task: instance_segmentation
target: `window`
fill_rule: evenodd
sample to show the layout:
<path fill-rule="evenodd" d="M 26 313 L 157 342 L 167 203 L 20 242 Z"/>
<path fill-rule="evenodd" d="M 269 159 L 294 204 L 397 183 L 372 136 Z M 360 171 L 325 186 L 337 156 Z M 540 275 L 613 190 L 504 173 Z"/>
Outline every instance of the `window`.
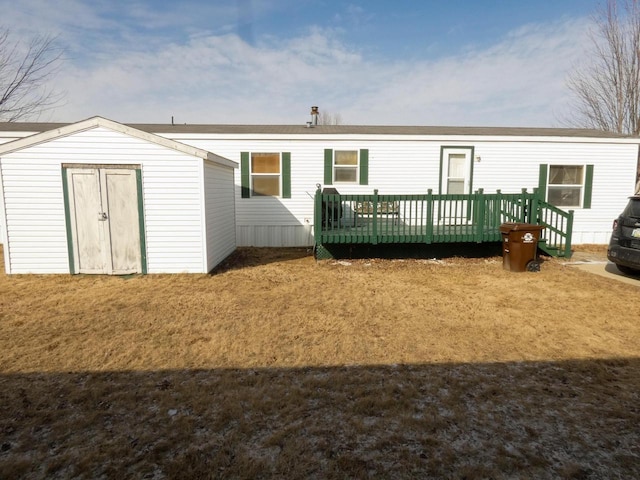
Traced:
<path fill-rule="evenodd" d="M 594 165 L 556 165 L 540 164 L 539 169 L 539 174 L 538 191 L 547 202 L 559 207 L 579 207 L 585 209 L 591 208 L 593 184 L 594 172 Z"/>
<path fill-rule="evenodd" d="M 334 182 L 356 183 L 358 178 L 358 151 L 335 151 L 334 154 L 334 175 L 333 173 Z"/>
<path fill-rule="evenodd" d="M 447 192 L 449 194 L 465 194 L 465 183 L 467 175 L 468 167 L 467 155 L 463 153 L 452 154 L 454 153 L 448 155 L 448 169 Z"/>
<path fill-rule="evenodd" d="M 368 149 L 352 150 L 339 150 L 325 149 L 324 164 L 324 184 L 329 185 L 336 183 L 347 183 L 364 185 L 368 185 Z"/>
<path fill-rule="evenodd" d="M 575 166 L 549 165 L 549 175 L 547 195 L 548 202 L 555 206 L 562 207 L 577 207 L 581 206 L 581 202 L 584 183 L 584 165 Z"/>
<path fill-rule="evenodd" d="M 280 176 L 281 170 L 280 157 L 280 153 L 251 153 L 251 196 L 280 196 Z"/>
<path fill-rule="evenodd" d="M 240 169 L 241 179 L 241 198 L 262 197 L 272 197 L 291 198 L 291 154 L 287 152 L 278 153 L 274 152 L 242 152 Z"/>
<path fill-rule="evenodd" d="M 439 187 L 440 193 L 458 195 L 471 193 L 473 180 L 473 166 L 474 146 L 440 146 L 440 174 Z"/>

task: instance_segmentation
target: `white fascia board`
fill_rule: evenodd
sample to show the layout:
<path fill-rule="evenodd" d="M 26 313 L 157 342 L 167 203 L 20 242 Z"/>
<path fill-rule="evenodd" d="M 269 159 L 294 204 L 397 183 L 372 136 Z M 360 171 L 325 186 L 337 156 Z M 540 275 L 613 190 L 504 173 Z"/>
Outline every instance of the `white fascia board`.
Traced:
<path fill-rule="evenodd" d="M 8 244 L 7 221 L 4 199 L 4 188 L 2 188 L 3 182 L 1 163 L 2 159 L 0 157 L 0 216 L 1 220 L 0 229 L 2 230 L 0 233 L 3 246 L 3 252 L 5 268 L 5 274 L 11 274 L 11 264 L 9 252 L 10 252 L 10 245 Z"/>
<path fill-rule="evenodd" d="M 383 134 L 297 134 L 293 135 L 283 134 L 232 134 L 210 133 L 179 133 L 173 134 L 159 133 L 155 135 L 165 138 L 188 141 L 195 140 L 264 140 L 295 141 L 299 140 L 308 141 L 366 141 L 370 142 L 381 141 L 424 141 L 445 144 L 449 142 L 477 143 L 483 142 L 520 143 L 584 143 L 617 144 L 640 144 L 640 138 L 627 137 L 623 138 L 609 137 L 538 136 L 482 135 L 399 135 L 393 134 L 389 135 Z"/>
<path fill-rule="evenodd" d="M 198 174 L 201 180 L 199 183 L 200 211 L 200 224 L 201 240 L 200 244 L 201 252 L 201 273 L 208 273 L 208 244 L 209 240 L 208 238 L 206 210 L 206 201 L 205 172 L 205 162 L 198 162 Z"/>

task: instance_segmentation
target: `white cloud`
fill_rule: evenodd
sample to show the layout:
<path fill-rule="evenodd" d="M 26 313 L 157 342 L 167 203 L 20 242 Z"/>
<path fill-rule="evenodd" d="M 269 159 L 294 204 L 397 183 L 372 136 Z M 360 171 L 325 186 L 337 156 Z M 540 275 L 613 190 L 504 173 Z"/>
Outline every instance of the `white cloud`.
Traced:
<path fill-rule="evenodd" d="M 48 21 L 41 17 L 36 21 L 37 28 L 62 31 L 61 41 L 68 43 L 71 54 L 56 80 L 67 93 L 67 102 L 53 114 L 51 120 L 72 121 L 95 115 L 101 115 L 123 122 L 169 122 L 172 116 L 182 123 L 305 123 L 311 104 L 340 115 L 347 124 L 505 125 L 554 126 L 566 105 L 567 93 L 564 82 L 567 70 L 580 55 L 585 38 L 586 20 L 565 21 L 546 25 L 529 25 L 514 31 L 488 49 L 466 49 L 458 55 L 431 60 L 426 51 L 423 59 L 414 52 L 413 60 L 369 58 L 356 46 L 345 44 L 339 30 L 310 28 L 306 34 L 292 38 L 260 37 L 251 45 L 234 33 L 226 33 L 233 11 L 220 12 L 220 22 L 210 30 L 194 27 L 178 29 L 169 36 L 161 34 L 170 12 L 150 13 L 134 5 L 130 18 L 143 18 L 160 32 L 138 32 L 130 25 L 120 24 L 108 15 L 108 3 L 97 13 L 82 2 L 67 0 Z M 11 18 L 23 18 L 27 10 L 16 7 L 9 11 Z M 23 0 L 33 9 L 46 0 Z"/>
<path fill-rule="evenodd" d="M 402 65 L 401 70 L 385 80 L 386 84 L 379 85 L 361 102 L 365 105 L 376 105 L 375 109 L 367 106 L 364 113 L 378 122 L 381 117 L 388 123 L 471 125 L 511 125 L 552 126 L 557 124 L 557 115 L 566 107 L 567 93 L 565 86 L 566 73 L 576 59 L 582 55 L 585 26 L 583 22 L 575 21 L 546 26 L 528 27 L 512 33 L 500 43 L 486 50 L 478 50 L 433 62 L 426 61 L 410 65 Z M 356 111 L 345 110 L 344 117 L 362 122 L 367 119 Z"/>

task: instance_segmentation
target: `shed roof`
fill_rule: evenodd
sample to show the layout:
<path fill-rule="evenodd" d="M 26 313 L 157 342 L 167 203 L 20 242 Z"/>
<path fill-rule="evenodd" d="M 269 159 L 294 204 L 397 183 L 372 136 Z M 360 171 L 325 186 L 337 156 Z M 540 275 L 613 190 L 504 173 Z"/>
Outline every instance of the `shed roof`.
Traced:
<path fill-rule="evenodd" d="M 133 123 L 125 125 L 143 132 L 158 134 L 243 134 L 318 135 L 324 134 L 369 135 L 478 136 L 529 136 L 611 138 L 634 138 L 633 136 L 591 129 L 569 128 L 509 127 L 440 126 L 385 126 L 363 125 L 320 125 L 310 128 L 304 125 L 237 125 L 221 124 L 216 125 L 208 124 L 140 124 Z M 61 123 L 0 122 L 0 131 L 31 132 L 41 132 L 59 129 L 69 125 L 77 125 L 82 121 L 75 124 Z"/>
<path fill-rule="evenodd" d="M 39 132 L 0 145 L 0 155 L 19 150 L 44 142 L 76 133 L 98 127 L 102 127 L 169 148 L 189 155 L 208 160 L 237 169 L 238 163 L 202 149 L 173 140 L 162 137 L 153 133 L 96 116 L 76 123 L 68 124 L 47 123 L 43 124 L 33 123 L 23 124 L 19 123 L 15 125 L 29 126 L 24 130 L 13 129 L 12 131 L 20 131 Z M 47 128 L 41 131 L 34 127 L 44 124 Z M 8 124 L 0 124 L 0 129 L 5 125 L 12 125 Z"/>

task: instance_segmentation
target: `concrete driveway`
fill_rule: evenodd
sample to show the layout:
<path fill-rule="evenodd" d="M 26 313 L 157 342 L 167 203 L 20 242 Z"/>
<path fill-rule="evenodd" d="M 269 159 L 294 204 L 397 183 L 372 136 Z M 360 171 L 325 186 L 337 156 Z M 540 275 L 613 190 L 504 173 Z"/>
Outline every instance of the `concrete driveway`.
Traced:
<path fill-rule="evenodd" d="M 567 264 L 591 273 L 614 279 L 622 282 L 640 287 L 640 275 L 636 276 L 627 275 L 619 271 L 615 265 L 607 260 L 606 259 L 589 257 L 583 258 L 578 254 L 575 254 Z"/>

